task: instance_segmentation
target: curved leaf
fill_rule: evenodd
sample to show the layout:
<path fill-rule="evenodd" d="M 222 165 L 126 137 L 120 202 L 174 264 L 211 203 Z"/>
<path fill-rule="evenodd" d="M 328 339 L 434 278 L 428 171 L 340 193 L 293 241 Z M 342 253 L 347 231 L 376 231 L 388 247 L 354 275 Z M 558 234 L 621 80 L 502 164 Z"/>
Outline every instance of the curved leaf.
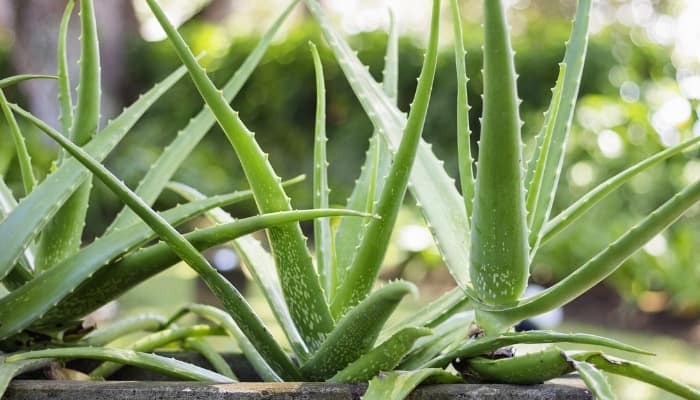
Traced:
<path fill-rule="evenodd" d="M 370 381 L 366 392 L 362 397 L 363 400 L 387 400 L 385 399 L 400 400 L 405 399 L 417 386 L 424 382 L 428 381 L 432 383 L 459 383 L 463 382 L 461 378 L 442 369 L 434 368 L 427 368 L 413 371 L 394 371 L 381 374 Z"/>

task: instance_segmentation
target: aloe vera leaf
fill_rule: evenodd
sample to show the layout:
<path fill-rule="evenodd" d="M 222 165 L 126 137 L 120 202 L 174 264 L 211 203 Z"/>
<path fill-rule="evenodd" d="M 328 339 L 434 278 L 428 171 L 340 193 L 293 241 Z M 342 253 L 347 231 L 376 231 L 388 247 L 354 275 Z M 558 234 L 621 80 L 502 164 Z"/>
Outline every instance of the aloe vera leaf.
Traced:
<path fill-rule="evenodd" d="M 99 50 L 93 0 L 80 0 L 81 37 L 80 76 L 74 122 L 67 136 L 79 146 L 85 145 L 97 132 L 100 114 L 100 65 Z M 45 270 L 78 251 L 82 242 L 82 235 L 92 187 L 92 182 L 89 178 L 76 190 L 45 227 L 38 243 L 37 260 L 36 266 L 38 270 Z"/>
<path fill-rule="evenodd" d="M 311 359 L 302 365 L 301 371 L 304 378 L 314 381 L 322 381 L 328 379 L 371 350 L 383 326 L 403 298 L 410 293 L 417 293 L 416 287 L 409 282 L 397 281 L 388 284 L 373 292 L 360 303 L 348 311 L 320 347 L 313 355 Z"/>
<path fill-rule="evenodd" d="M 375 206 L 384 187 L 384 177 L 388 175 L 391 165 L 392 155 L 386 143 L 375 129 L 369 141 L 369 147 L 365 156 L 365 161 L 361 167 L 360 176 L 356 181 L 350 197 L 347 202 L 346 209 L 363 209 L 368 212 L 374 212 Z M 336 231 L 335 252 L 336 273 L 332 296 L 334 296 L 338 283 L 344 280 L 346 270 L 351 264 L 364 233 L 368 221 L 352 218 L 342 218 Z M 395 104 L 398 96 L 399 41 L 398 26 L 394 13 L 390 9 L 390 26 L 384 65 L 382 90 Z"/>
<path fill-rule="evenodd" d="M 444 352 L 451 346 L 459 343 L 463 343 L 470 333 L 469 327 L 474 318 L 473 312 L 463 312 L 452 316 L 452 317 L 435 327 L 431 335 L 420 339 L 416 342 L 413 348 L 400 363 L 398 369 L 403 370 L 411 370 L 418 369 L 426 364 L 440 354 Z"/>
<path fill-rule="evenodd" d="M 66 311 L 61 311 L 61 305 L 56 309 L 57 303 L 72 292 L 78 286 L 106 264 L 120 256 L 131 251 L 155 236 L 147 226 L 138 224 L 131 227 L 100 238 L 77 253 L 43 273 L 40 279 L 35 279 L 0 300 L 0 339 L 18 332 L 30 324 L 41 323 L 43 318 L 53 319 L 60 325 L 64 322 L 84 315 L 114 298 L 106 296 L 108 289 L 96 285 L 91 287 L 96 291 L 93 297 L 84 296 L 80 298 L 80 305 L 77 311 L 84 311 L 70 318 L 56 318 L 65 316 Z M 231 196 L 222 196 L 182 206 L 163 213 L 163 218 L 177 225 L 211 207 L 215 207 L 228 201 Z M 237 235 L 250 233 L 267 226 L 263 221 L 287 222 L 292 215 L 274 217 L 260 216 L 237 222 Z M 89 305 L 94 306 L 86 310 Z"/>
<path fill-rule="evenodd" d="M 22 75 L 17 75 L 5 78 L 0 80 L 0 89 L 2 89 L 24 81 L 36 79 L 57 79 L 57 77 L 52 75 L 28 74 L 20 74 Z"/>
<path fill-rule="evenodd" d="M 401 360 L 411 349 L 416 340 L 420 338 L 431 334 L 431 330 L 426 328 L 412 327 L 407 327 L 398 332 L 382 343 L 347 366 L 332 377 L 327 381 L 340 383 L 355 382 L 365 382 L 370 380 L 383 371 L 391 371 L 398 365 Z"/>
<path fill-rule="evenodd" d="M 435 383 L 459 383 L 463 382 L 461 378 L 442 369 L 434 368 L 428 368 L 412 371 L 393 371 L 381 374 L 370 381 L 366 392 L 362 397 L 363 400 L 383 400 L 387 399 L 400 400 L 407 398 L 412 391 L 423 382 L 428 381 Z"/>
<path fill-rule="evenodd" d="M 116 349 L 101 347 L 72 347 L 32 351 L 10 355 L 6 359 L 7 363 L 40 358 L 56 358 L 60 359 L 83 358 L 110 361 L 151 370 L 180 379 L 221 383 L 233 383 L 234 381 L 227 377 L 192 364 L 161 356 L 128 350 Z"/>
<path fill-rule="evenodd" d="M 89 175 L 88 171 L 75 160 L 67 160 L 34 189 L 31 195 L 24 198 L 22 202 L 0 226 L 0 238 L 3 244 L 3 250 L 0 254 L 0 278 L 4 277 L 10 270 L 25 248 L 30 245 L 33 239 L 44 227 L 49 220 L 66 200 Z M 180 68 L 143 95 L 105 128 L 95 139 L 85 146 L 85 150 L 98 160 L 102 160 L 119 142 L 123 137 L 156 100 L 177 82 L 185 73 L 184 68 Z M 28 114 L 17 106 L 11 105 L 15 112 L 24 115 Z"/>
<path fill-rule="evenodd" d="M 574 368 L 578 372 L 579 376 L 583 379 L 587 387 L 596 399 L 603 400 L 614 400 L 617 398 L 613 393 L 612 389 L 604 374 L 598 369 L 588 362 L 583 362 L 573 361 Z"/>
<path fill-rule="evenodd" d="M 24 250 L 17 266 L 11 270 L 9 274 L 2 280 L 4 286 L 9 290 L 13 290 L 34 278 L 34 251 L 31 246 Z M 0 178 L 0 223 L 17 207 L 17 202 L 12 192 L 5 182 L 1 175 Z"/>
<path fill-rule="evenodd" d="M 86 279 L 71 293 L 39 318 L 35 318 L 31 328 L 49 328 L 60 325 L 64 322 L 81 317 L 120 295 L 136 285 L 179 262 L 181 258 L 165 243 L 160 243 L 139 251 L 103 268 L 98 269 L 92 277 Z M 267 227 L 272 219 L 282 223 L 312 218 L 346 215 L 366 216 L 366 214 L 338 209 L 327 210 L 311 210 L 275 213 L 238 221 L 190 233 L 185 236 L 197 249 L 205 249 L 228 242 L 237 238 Z M 268 218 L 268 223 L 262 222 Z"/>
<path fill-rule="evenodd" d="M 481 299 L 488 304 L 500 304 L 518 299 L 525 289 L 529 275 L 529 252 L 521 158 L 522 154 L 521 129 L 513 54 L 504 7 L 502 0 L 484 0 L 484 27 L 485 33 L 484 56 L 484 106 L 480 139 L 477 175 L 472 218 L 470 276 Z"/>
<path fill-rule="evenodd" d="M 628 377 L 657 387 L 686 399 L 700 399 L 700 391 L 697 389 L 684 384 L 658 373 L 652 369 L 636 362 L 611 357 L 601 353 L 583 353 L 581 354 L 571 354 L 570 357 L 579 361 L 591 364 L 596 368 L 606 372 Z"/>
<path fill-rule="evenodd" d="M 470 106 L 468 100 L 468 95 L 467 86 L 469 81 L 466 70 L 466 63 L 465 58 L 467 54 L 464 45 L 464 35 L 461 20 L 461 14 L 459 8 L 458 0 L 451 0 L 451 9 L 454 32 L 454 43 L 455 63 L 457 79 L 457 138 L 460 182 L 462 190 L 462 194 L 468 218 L 471 217 L 473 208 L 474 186 L 473 165 L 474 161 L 471 154 L 471 131 L 469 123 L 469 118 Z"/>
<path fill-rule="evenodd" d="M 5 96 L 2 90 L 0 88 L 0 107 L 9 126 L 12 137 L 14 142 L 25 192 L 25 195 L 31 193 L 37 182 L 32 168 L 31 159 L 24 138 Z"/>
<path fill-rule="evenodd" d="M 183 349 L 194 351 L 202 355 L 211 365 L 217 372 L 232 379 L 233 380 L 238 381 L 237 377 L 225 359 L 217 352 L 215 348 L 204 339 L 201 338 L 190 337 L 184 340 Z"/>
<path fill-rule="evenodd" d="M 211 335 L 218 333 L 216 329 L 208 325 L 201 324 L 192 326 L 180 327 L 172 326 L 168 328 L 148 335 L 141 338 L 129 346 L 128 350 L 146 353 L 151 353 L 155 350 L 169 344 L 183 340 L 188 337 L 199 337 Z M 95 380 L 101 380 L 108 377 L 118 371 L 122 366 L 121 364 L 107 361 L 94 368 L 88 375 Z"/>
<path fill-rule="evenodd" d="M 464 308 L 468 300 L 461 288 L 456 287 L 433 301 L 423 306 L 405 318 L 395 323 L 388 326 L 382 333 L 379 340 L 385 339 L 399 330 L 409 326 L 417 326 L 434 327 L 446 319 L 450 318 L 454 313 L 459 311 Z"/>
<path fill-rule="evenodd" d="M 557 117 L 561 103 L 562 90 L 567 66 L 561 63 L 559 73 L 555 87 L 553 90 L 552 104 L 547 116 L 545 122 L 540 150 L 540 156 L 537 161 L 529 187 L 526 199 L 526 204 L 528 215 L 528 226 L 535 229 L 531 231 L 529 241 L 531 248 L 538 245 L 539 231 L 544 221 L 545 213 L 540 211 L 547 206 L 543 203 L 549 200 L 543 198 L 541 193 L 545 171 L 547 164 L 547 157 L 551 148 L 555 125 L 553 122 Z"/>
<path fill-rule="evenodd" d="M 135 332 L 146 331 L 156 331 L 164 328 L 167 321 L 167 319 L 160 315 L 147 313 L 133 316 L 115 322 L 107 326 L 96 329 L 84 337 L 82 341 L 86 344 L 92 346 L 102 346 L 110 343 L 117 339 Z"/>
<path fill-rule="evenodd" d="M 322 63 L 316 47 L 313 42 L 309 42 L 311 52 L 313 60 L 316 80 L 316 109 L 314 143 L 313 208 L 329 208 L 329 194 L 330 190 L 328 186 L 326 146 L 327 141 L 326 130 L 326 101 L 325 96 L 326 90 Z M 333 254 L 333 239 L 331 231 L 330 219 L 314 219 L 314 244 L 316 256 L 316 265 L 320 281 L 326 297 L 326 301 L 330 301 L 336 281 L 334 277 L 335 268 Z"/>
<path fill-rule="evenodd" d="M 419 147 L 411 175 L 409 188 L 416 199 L 428 223 L 443 258 L 455 280 L 472 299 L 478 299 L 470 284 L 468 270 L 465 266 L 469 265 L 469 222 L 464 207 L 464 202 L 457 190 L 453 180 L 444 170 L 444 163 L 436 158 L 429 145 L 422 141 Z M 330 47 L 334 53 L 350 85 L 371 121 L 394 153 L 399 146 L 407 118 L 397 108 L 393 101 L 383 93 L 382 89 L 362 64 L 347 43 L 333 27 L 315 0 L 303 0 L 309 11 L 318 23 Z"/>
<path fill-rule="evenodd" d="M 331 305 L 331 311 L 336 318 L 346 313 L 348 309 L 362 301 L 370 291 L 376 279 L 390 240 L 391 233 L 403 201 L 425 121 L 437 63 L 440 1 L 434 0 L 433 4 L 430 39 L 422 71 L 418 80 L 418 85 L 401 143 L 396 153 L 375 211 L 383 218 L 370 221 L 364 233 L 361 243 L 345 276 L 339 287 Z"/>
<path fill-rule="evenodd" d="M 309 351 L 294 324 L 284 299 L 272 256 L 264 249 L 258 240 L 251 236 L 247 236 L 236 239 L 232 243 L 233 247 L 241 258 L 256 283 L 260 288 L 267 301 L 271 311 L 280 325 L 296 356 L 302 361 L 306 361 L 310 356 Z M 169 188 L 190 201 L 200 200 L 206 198 L 203 194 L 188 186 L 180 184 L 174 186 L 170 184 Z M 217 224 L 226 224 L 234 221 L 230 214 L 219 208 L 210 210 L 205 215 Z"/>
<path fill-rule="evenodd" d="M 531 179 L 535 174 L 535 169 L 540 159 L 546 159 L 545 165 L 542 170 L 543 174 L 539 185 L 529 187 L 530 191 L 537 190 L 537 194 L 528 193 L 528 197 L 533 196 L 537 198 L 537 208 L 530 211 L 534 214 L 532 218 L 533 223 L 530 227 L 530 242 L 536 249 L 542 226 L 549 218 L 561 171 L 563 166 L 566 144 L 570 130 L 581 80 L 588 43 L 590 13 L 592 0 L 579 0 L 571 34 L 563 62 L 567 66 L 561 86 L 561 96 L 554 96 L 545 120 L 546 124 L 541 131 L 545 132 L 551 129 L 553 133 L 547 152 L 537 148 L 528 166 L 527 181 L 531 183 Z M 541 133 L 537 144 L 541 144 L 545 134 Z"/>
<path fill-rule="evenodd" d="M 569 334 L 547 331 L 528 331 L 530 332 L 512 333 L 507 333 L 497 336 L 488 336 L 472 340 L 462 345 L 458 348 L 432 360 L 427 366 L 432 367 L 444 368 L 456 359 L 466 359 L 474 357 L 494 351 L 500 348 L 516 344 L 568 343 L 586 344 L 606 347 L 639 354 L 651 355 L 653 354 L 648 352 L 615 340 L 599 336 L 587 334 Z"/>
<path fill-rule="evenodd" d="M 6 362 L 0 356 L 0 398 L 3 398 L 6 391 L 13 378 L 26 372 L 42 368 L 48 365 L 52 361 L 49 359 L 36 359 L 12 362 Z"/>
<path fill-rule="evenodd" d="M 68 63 L 67 44 L 69 23 L 74 7 L 74 0 L 69 0 L 67 4 L 61 20 L 59 30 L 57 51 L 58 81 L 58 99 L 60 107 L 60 113 L 59 118 L 63 134 L 68 135 L 73 124 L 73 106 Z"/>
<path fill-rule="evenodd" d="M 87 168 L 142 219 L 168 246 L 202 278 L 215 295 L 232 315 L 241 329 L 270 364 L 275 371 L 284 378 L 294 378 L 298 375 L 295 367 L 241 294 L 234 286 L 213 268 L 200 252 L 164 219 L 154 211 L 103 166 L 82 149 L 47 126 L 45 132 L 62 147 Z"/>
<path fill-rule="evenodd" d="M 280 183 L 280 179 L 273 170 L 267 157 L 254 139 L 254 134 L 247 129 L 236 112 L 232 109 L 195 59 L 187 45 L 160 8 L 155 0 L 146 0 L 149 6 L 165 31 L 181 59 L 189 71 L 192 79 L 230 141 L 241 163 L 242 168 L 254 193 L 259 210 L 263 213 L 291 210 L 291 203 Z M 268 230 L 268 234 L 283 290 L 290 312 L 303 339 L 312 351 L 318 347 L 325 337 L 333 328 L 334 322 L 327 304 L 302 232 L 298 223 L 291 223 Z"/>
<path fill-rule="evenodd" d="M 695 147 L 700 141 L 700 137 L 696 137 L 686 141 L 657 153 L 617 174 L 603 182 L 587 193 L 555 217 L 548 221 L 542 229 L 542 244 L 555 236 L 606 197 L 606 196 L 638 174 L 662 161 Z"/>
<path fill-rule="evenodd" d="M 540 351 L 514 357 L 494 359 L 479 357 L 465 360 L 460 364 L 461 374 L 471 381 L 515 384 L 524 385 L 539 384 L 572 372 L 574 368 L 567 358 L 563 351 L 555 347 L 551 347 Z"/>
<path fill-rule="evenodd" d="M 242 331 L 230 315 L 223 311 L 214 307 L 200 304 L 193 304 L 186 307 L 185 310 L 207 319 L 220 325 L 238 344 L 241 350 L 255 371 L 264 381 L 281 382 L 282 380 L 274 370 L 270 366 L 264 356 L 260 354 L 250 340 Z"/>
<path fill-rule="evenodd" d="M 152 205 L 182 163 L 204 136 L 217 121 L 208 107 L 204 107 L 188 124 L 184 129 L 180 130 L 171 144 L 167 147 L 145 175 L 137 187 L 136 192 L 145 202 Z M 293 0 L 289 4 L 261 38 L 257 45 L 222 89 L 224 98 L 228 102 L 232 101 L 237 95 L 259 63 L 282 24 L 293 10 L 299 0 Z M 107 230 L 119 229 L 130 225 L 139 219 L 132 211 L 125 207 L 118 215 Z"/>
<path fill-rule="evenodd" d="M 678 219 L 696 203 L 700 200 L 700 181 L 697 181 L 675 195 L 599 253 L 559 282 L 536 295 L 520 301 L 516 305 L 499 310 L 481 310 L 484 329 L 498 330 L 522 320 L 562 306 L 591 288 L 611 274 L 629 257 L 642 247 L 650 240 Z"/>

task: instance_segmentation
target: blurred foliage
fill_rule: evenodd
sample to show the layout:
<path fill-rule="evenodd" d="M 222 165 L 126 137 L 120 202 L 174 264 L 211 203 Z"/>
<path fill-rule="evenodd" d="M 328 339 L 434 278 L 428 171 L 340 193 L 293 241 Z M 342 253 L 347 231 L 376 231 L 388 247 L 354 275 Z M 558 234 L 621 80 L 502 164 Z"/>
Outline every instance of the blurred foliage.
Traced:
<path fill-rule="evenodd" d="M 691 134 L 698 104 L 682 97 L 666 48 L 630 39 L 629 29 L 614 26 L 592 38 L 582 84 L 581 99 L 568 149 L 566 174 L 562 176 L 553 216 L 601 180 Z M 285 179 L 304 172 L 310 177 L 315 103 L 313 68 L 307 42 L 324 43 L 313 25 L 300 25 L 272 47 L 233 104 L 266 151 L 275 168 Z M 698 151 L 671 160 L 635 179 L 631 184 L 621 188 L 555 242 L 547 244 L 536 259 L 535 281 L 548 285 L 573 270 L 690 181 L 700 178 Z M 609 281 L 627 299 L 648 311 L 672 310 L 695 315 L 700 311 L 700 293 L 696 288 L 700 275 L 700 263 L 694 256 L 694 248 L 700 241 L 698 208 L 625 264 Z M 343 205 L 359 172 L 372 127 L 330 54 L 322 49 L 327 89 L 331 203 Z M 566 21 L 539 18 L 530 20 L 514 40 L 527 150 L 542 121 L 542 114 L 549 101 L 570 26 Z M 164 147 L 202 106 L 193 86 L 185 79 L 157 104 L 107 160 L 110 167 L 133 188 Z M 175 177 L 210 194 L 244 187 L 244 180 L 233 150 L 216 126 Z M 456 177 L 455 124 L 456 85 L 452 50 L 447 46 L 441 55 L 425 135 L 451 175 Z M 127 104 L 180 63 L 167 43 L 147 43 L 135 37 L 128 50 L 128 88 L 121 100 Z M 479 131 L 481 80 L 480 27 L 468 26 L 468 69 L 474 151 Z M 256 44 L 258 37 L 237 37 L 227 51 L 217 51 L 203 60 L 216 83 L 223 84 Z M 421 45 L 404 38 L 400 44 L 401 64 L 399 91 L 399 107 L 407 111 L 422 59 Z M 381 79 L 386 33 L 361 33 L 351 41 L 376 78 Z M 670 100 L 691 110 L 688 116 L 661 136 L 651 120 Z M 203 21 L 193 20 L 182 29 L 197 51 L 205 49 L 221 32 Z M 105 198 L 103 209 L 90 209 L 91 218 L 107 220 L 119 209 L 119 202 L 98 185 L 95 195 Z M 48 170 L 52 153 L 43 150 L 47 145 L 32 135 L 30 145 L 38 169 Z M 310 181 L 289 190 L 296 208 L 311 207 Z M 8 157 L 10 146 L 0 146 L 0 171 L 19 183 L 17 168 Z M 0 73 L 9 74 L 5 53 L 0 53 Z M 237 215 L 255 212 L 252 203 L 235 211 Z M 170 206 L 173 200 L 166 194 L 157 207 Z M 3 129 L 1 143 L 11 143 Z M 437 263 L 435 256 L 423 260 Z M 101 232 L 88 232 L 91 237 Z"/>

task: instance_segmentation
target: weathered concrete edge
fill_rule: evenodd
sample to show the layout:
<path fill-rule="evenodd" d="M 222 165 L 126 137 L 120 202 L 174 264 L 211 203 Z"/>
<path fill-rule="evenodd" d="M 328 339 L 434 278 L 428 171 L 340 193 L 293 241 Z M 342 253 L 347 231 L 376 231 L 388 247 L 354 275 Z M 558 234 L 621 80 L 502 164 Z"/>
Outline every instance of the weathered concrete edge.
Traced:
<path fill-rule="evenodd" d="M 264 400 L 304 400 L 308 399 L 325 400 L 358 400 L 366 389 L 366 384 L 285 383 L 258 383 L 212 384 L 185 382 L 148 382 L 126 381 L 92 382 L 32 380 L 16 380 L 10 386 L 3 399 L 10 400 L 69 400 L 141 400 L 162 399 L 187 400 Z M 419 387 L 409 398 L 413 400 L 447 400 L 498 399 L 523 400 L 536 399 L 557 400 L 561 399 L 588 400 L 593 398 L 578 378 L 560 378 L 541 385 L 524 386 L 481 384 L 431 385 Z"/>

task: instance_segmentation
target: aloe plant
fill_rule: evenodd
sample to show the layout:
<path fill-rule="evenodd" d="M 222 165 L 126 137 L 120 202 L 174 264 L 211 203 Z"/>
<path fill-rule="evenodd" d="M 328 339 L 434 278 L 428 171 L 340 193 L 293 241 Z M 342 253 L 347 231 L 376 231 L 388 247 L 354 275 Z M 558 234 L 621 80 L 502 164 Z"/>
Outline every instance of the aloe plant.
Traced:
<path fill-rule="evenodd" d="M 229 105 L 260 60 L 276 31 L 299 1 L 292 0 L 241 67 L 220 92 L 155 0 L 146 0 L 184 66 L 147 93 L 99 132 L 99 52 L 92 0 L 81 0 L 81 75 L 75 113 L 66 64 L 67 28 L 74 4 L 68 1 L 59 33 L 58 77 L 21 75 L 0 80 L 0 87 L 35 78 L 58 78 L 61 132 L 0 95 L 0 106 L 10 126 L 22 173 L 24 196 L 19 203 L 4 179 L 0 179 L 0 276 L 9 293 L 0 299 L 0 350 L 9 354 L 0 355 L 0 395 L 15 375 L 44 366 L 55 359 L 90 358 L 106 361 L 88 375 L 94 379 L 104 378 L 125 363 L 166 372 L 182 379 L 222 382 L 236 381 L 235 375 L 206 340 L 207 336 L 224 335 L 234 339 L 260 377 L 268 381 L 370 382 L 365 399 L 402 399 L 423 381 L 442 383 L 485 381 L 519 384 L 538 383 L 575 370 L 598 398 L 615 398 L 604 373 L 620 374 L 658 386 L 686 398 L 700 398 L 700 392 L 635 363 L 592 352 L 565 352 L 553 346 L 536 353 L 499 358 L 491 356 L 510 346 L 527 343 L 578 343 L 648 355 L 645 351 L 605 337 L 544 331 L 512 333 L 513 324 L 567 303 L 609 275 L 627 258 L 700 200 L 700 181 L 690 185 L 561 282 L 531 298 L 521 299 L 537 249 L 558 234 L 615 189 L 661 161 L 697 146 L 698 137 L 653 155 L 604 182 L 555 217 L 550 216 L 585 60 L 591 0 L 580 0 L 567 49 L 532 159 L 524 164 L 515 69 L 504 1 L 484 0 L 484 111 L 477 161 L 472 160 L 465 56 L 458 0 L 450 0 L 457 81 L 457 143 L 461 192 L 421 137 L 436 71 L 440 22 L 440 0 L 433 0 L 428 44 L 415 95 L 407 116 L 397 108 L 398 36 L 393 14 L 382 84 L 375 81 L 315 0 L 303 0 L 374 127 L 365 162 L 346 209 L 329 209 L 329 161 L 326 152 L 324 73 L 316 45 L 310 44 L 316 79 L 316 106 L 313 186 L 314 210 L 293 210 L 284 187 L 299 180 L 283 182 L 240 115 Z M 375 286 L 398 212 L 409 189 L 418 202 L 458 287 L 400 321 L 387 322 L 403 298 L 418 291 L 412 283 L 400 281 Z M 145 111 L 187 72 L 207 105 L 175 138 L 134 191 L 127 187 L 101 163 Z M 224 305 L 223 309 L 191 303 L 173 316 L 142 315 L 92 330 L 81 328 L 81 317 L 181 260 L 192 267 Z M 169 180 L 215 122 L 222 128 L 246 175 L 251 190 L 209 197 L 189 186 Z M 221 244 L 230 244 L 240 255 L 254 283 L 259 286 L 286 340 L 274 337 L 240 292 L 213 269 L 199 251 Z M 93 179 L 101 180 L 126 206 L 100 239 L 79 247 L 90 186 Z M 55 171 L 37 183 L 17 117 L 27 120 L 64 149 Z M 216 372 L 149 354 L 165 345 L 198 351 L 210 361 Z M 251 198 L 261 214 L 238 221 L 220 207 Z M 187 203 L 158 214 L 150 208 L 165 188 L 187 199 Z M 182 235 L 174 227 L 198 215 L 211 220 L 213 226 Z M 314 218 L 315 252 L 309 250 L 297 222 Z M 136 331 L 149 333 L 120 350 L 105 346 Z M 246 234 L 266 228 L 271 251 Z M 181 326 L 180 317 L 192 313 L 208 322 Z M 328 217 L 341 218 L 336 229 Z M 452 364 L 461 374 L 446 369 Z"/>

